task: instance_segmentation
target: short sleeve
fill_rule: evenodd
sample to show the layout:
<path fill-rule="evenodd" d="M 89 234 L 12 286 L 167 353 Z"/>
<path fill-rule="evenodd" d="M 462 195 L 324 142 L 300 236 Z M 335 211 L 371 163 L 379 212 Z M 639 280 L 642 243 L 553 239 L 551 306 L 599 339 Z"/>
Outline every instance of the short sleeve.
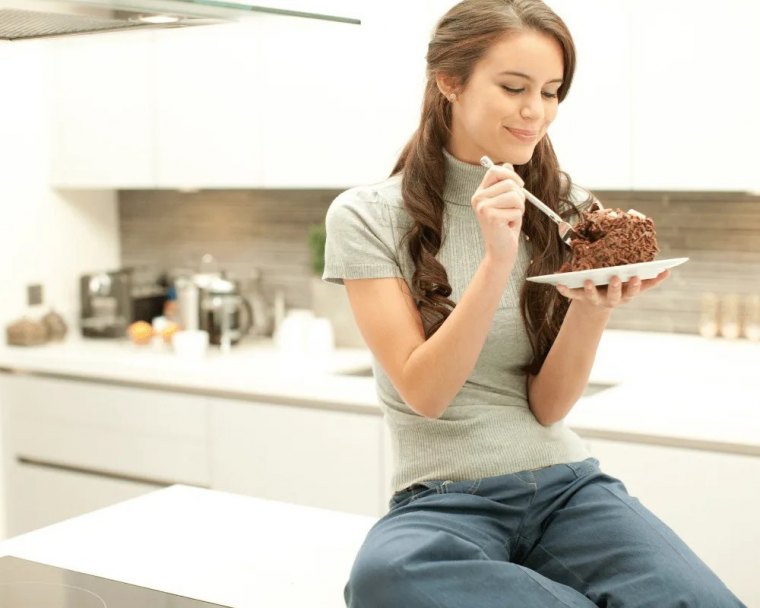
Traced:
<path fill-rule="evenodd" d="M 359 187 L 343 192 L 331 203 L 326 216 L 325 264 L 322 279 L 327 282 L 343 284 L 344 279 L 403 277 L 399 262 L 389 207 L 376 191 L 365 187 Z"/>

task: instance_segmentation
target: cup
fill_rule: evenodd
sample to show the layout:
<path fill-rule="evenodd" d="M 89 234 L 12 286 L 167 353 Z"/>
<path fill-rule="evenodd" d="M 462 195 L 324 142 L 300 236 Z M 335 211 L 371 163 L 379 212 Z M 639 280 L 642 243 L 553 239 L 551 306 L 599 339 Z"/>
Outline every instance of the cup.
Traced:
<path fill-rule="evenodd" d="M 719 300 L 716 294 L 707 292 L 702 295 L 701 302 L 699 324 L 699 333 L 706 338 L 713 338 L 717 336 L 719 331 Z"/>
<path fill-rule="evenodd" d="M 312 320 L 308 329 L 307 346 L 307 351 L 311 354 L 319 357 L 329 355 L 333 352 L 335 345 L 335 340 L 333 328 L 329 319 L 324 317 L 317 317 Z"/>
<path fill-rule="evenodd" d="M 172 344 L 175 354 L 182 358 L 192 360 L 198 360 L 204 357 L 209 345 L 209 335 L 207 331 L 203 330 L 183 330 L 175 333 L 172 337 Z"/>

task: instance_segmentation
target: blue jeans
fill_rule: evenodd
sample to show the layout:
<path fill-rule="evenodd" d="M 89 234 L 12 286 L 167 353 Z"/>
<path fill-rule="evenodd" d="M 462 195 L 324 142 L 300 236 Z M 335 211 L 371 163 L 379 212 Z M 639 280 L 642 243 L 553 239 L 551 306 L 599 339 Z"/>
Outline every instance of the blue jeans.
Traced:
<path fill-rule="evenodd" d="M 387 513 L 371 528 L 355 560 L 344 594 L 348 608 L 534 608 L 571 607 L 726 608 L 744 606 L 674 532 L 629 494 L 622 482 L 601 472 L 595 457 L 576 463 L 555 465 L 541 469 L 465 481 L 431 480 L 394 493 Z"/>

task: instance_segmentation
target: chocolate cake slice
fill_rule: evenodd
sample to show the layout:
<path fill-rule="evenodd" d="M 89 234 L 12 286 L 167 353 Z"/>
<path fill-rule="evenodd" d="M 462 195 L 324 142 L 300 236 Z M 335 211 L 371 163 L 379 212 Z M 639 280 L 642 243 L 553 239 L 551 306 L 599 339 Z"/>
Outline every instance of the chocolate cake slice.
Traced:
<path fill-rule="evenodd" d="M 569 272 L 627 264 L 653 261 L 659 251 L 655 233 L 654 221 L 632 208 L 627 212 L 617 209 L 600 209 L 582 212 L 581 220 L 573 227 L 578 237 L 571 240 L 572 259 L 562 265 L 558 272 Z"/>

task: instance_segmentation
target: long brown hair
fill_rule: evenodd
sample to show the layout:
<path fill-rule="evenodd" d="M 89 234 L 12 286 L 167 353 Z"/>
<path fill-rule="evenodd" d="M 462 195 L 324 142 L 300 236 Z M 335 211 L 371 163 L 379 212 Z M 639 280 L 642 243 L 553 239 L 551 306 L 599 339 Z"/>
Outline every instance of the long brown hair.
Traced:
<path fill-rule="evenodd" d="M 566 96 L 575 71 L 575 47 L 565 23 L 540 0 L 464 0 L 452 8 L 439 20 L 428 47 L 425 89 L 419 126 L 401 153 L 391 175 L 402 172 L 402 193 L 405 207 L 413 222 L 404 239 L 415 267 L 411 290 L 426 329 L 426 339 L 435 334 L 456 304 L 448 297 L 452 292 L 445 267 L 435 258 L 443 241 L 445 162 L 443 150 L 451 130 L 451 106 L 437 86 L 436 74 L 450 75 L 464 87 L 475 65 L 495 42 L 512 32 L 528 29 L 554 37 L 562 47 L 564 63 L 563 83 L 557 91 L 560 103 Z M 520 291 L 520 309 L 533 352 L 533 360 L 522 369 L 533 374 L 537 374 L 557 335 L 570 303 L 554 287 L 526 281 Z M 568 196 L 572 183 L 569 175 L 560 169 L 548 133 L 539 142 L 529 162 L 515 167 L 527 189 L 565 218 L 578 210 Z M 560 241 L 555 224 L 542 216 L 538 210 L 528 205 L 523 216 L 522 231 L 529 237 L 534 255 L 526 276 L 555 273 L 568 256 L 566 246 Z"/>

